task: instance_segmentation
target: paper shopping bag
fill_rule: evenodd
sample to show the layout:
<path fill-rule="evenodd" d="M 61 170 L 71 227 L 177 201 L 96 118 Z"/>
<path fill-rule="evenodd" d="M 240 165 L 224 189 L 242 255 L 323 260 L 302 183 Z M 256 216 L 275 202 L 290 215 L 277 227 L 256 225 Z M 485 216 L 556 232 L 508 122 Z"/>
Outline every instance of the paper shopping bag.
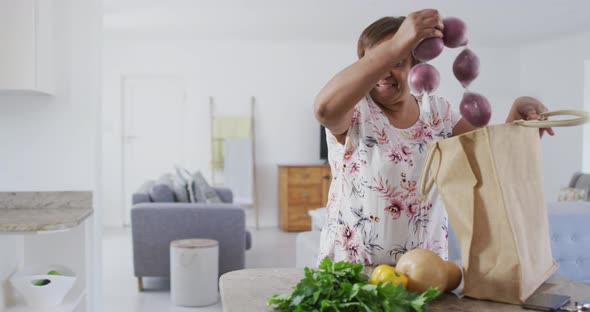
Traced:
<path fill-rule="evenodd" d="M 519 121 L 514 123 L 489 126 L 458 136 L 432 143 L 429 147 L 429 153 L 421 181 L 421 192 L 426 195 L 435 183 L 443 200 L 461 249 L 464 269 L 464 295 L 475 298 L 517 304 L 524 302 L 536 289 L 552 275 L 557 268 L 557 264 L 552 257 L 546 208 L 543 191 L 543 177 L 539 128 L 578 125 L 588 121 L 585 112 L 560 111 L 542 114 L 544 117 L 563 114 L 572 114 L 580 116 L 577 120 L 543 121 Z"/>

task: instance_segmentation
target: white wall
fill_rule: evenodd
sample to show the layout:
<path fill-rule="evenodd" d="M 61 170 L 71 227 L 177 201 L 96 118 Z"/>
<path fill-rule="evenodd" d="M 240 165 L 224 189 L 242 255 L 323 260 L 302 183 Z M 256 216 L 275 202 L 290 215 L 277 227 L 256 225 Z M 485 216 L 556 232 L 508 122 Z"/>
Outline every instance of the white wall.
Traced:
<path fill-rule="evenodd" d="M 92 190 L 96 184 L 95 180 L 97 116 L 100 99 L 99 42 L 100 21 L 99 0 L 54 0 L 54 46 L 55 96 L 0 96 L 0 191 Z M 0 239 L 0 282 L 4 283 L 5 279 L 15 270 L 15 265 L 21 261 L 18 249 L 22 247 L 22 236 L 6 236 Z M 0 308 L 6 303 L 0 291 Z M 100 212 L 96 211 L 95 220 L 100 220 Z M 96 250 L 95 258 L 100 258 L 100 250 Z"/>
<path fill-rule="evenodd" d="M 568 109 L 584 109 L 584 61 L 590 58 L 590 33 L 583 33 L 529 45 L 522 47 L 520 57 L 520 81 L 522 93 L 539 97 L 551 110 Z M 588 146 L 590 138 L 583 139 L 583 127 L 555 128 L 556 133 L 555 137 L 543 137 L 543 149 L 545 180 L 545 194 L 547 202 L 556 200 L 559 188 L 567 185 L 573 172 L 582 170 L 583 145 L 585 141 Z"/>
<path fill-rule="evenodd" d="M 103 107 L 104 120 L 103 165 L 103 175 L 105 198 L 105 225 L 114 226 L 121 225 L 122 204 L 121 189 L 121 92 L 120 87 L 122 75 L 139 74 L 171 74 L 185 76 L 188 86 L 188 102 L 194 109 L 195 137 L 194 147 L 199 147 L 192 152 L 193 161 L 189 167 L 207 172 L 210 152 L 208 96 L 214 96 L 218 106 L 227 107 L 231 111 L 248 109 L 250 95 L 257 97 L 256 126 L 256 148 L 258 189 L 262 226 L 276 226 L 278 222 L 277 164 L 296 162 L 319 162 L 319 127 L 313 116 L 313 100 L 321 88 L 336 72 L 356 60 L 355 42 L 295 41 L 216 41 L 134 40 L 106 39 L 104 44 Z M 494 105 L 493 121 L 503 121 L 512 101 L 518 90 L 518 49 L 473 47 L 480 56 L 482 64 L 480 78 L 473 83 L 472 90 L 484 94 Z M 442 82 L 439 94 L 450 98 L 458 106 L 463 90 L 452 74 L 451 64 L 460 49 L 446 51 L 434 64 L 441 70 Z M 507 75 L 512 69 L 513 74 Z"/>
<path fill-rule="evenodd" d="M 590 124 L 586 124 L 584 127 L 583 140 L 583 155 L 582 162 L 583 160 L 582 168 L 583 172 L 590 172 Z M 590 60 L 584 60 L 584 101 L 585 111 L 590 112 Z M 590 56 L 587 58 L 590 59 Z"/>

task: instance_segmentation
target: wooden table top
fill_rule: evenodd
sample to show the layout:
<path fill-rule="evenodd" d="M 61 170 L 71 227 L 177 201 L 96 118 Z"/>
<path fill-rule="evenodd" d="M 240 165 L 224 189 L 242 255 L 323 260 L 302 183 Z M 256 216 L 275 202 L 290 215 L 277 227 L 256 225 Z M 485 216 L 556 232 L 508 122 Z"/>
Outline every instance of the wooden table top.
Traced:
<path fill-rule="evenodd" d="M 295 268 L 272 269 L 267 268 L 249 269 L 235 271 L 224 274 L 220 279 L 220 288 L 223 311 L 228 312 L 273 311 L 266 304 L 267 300 L 274 294 L 290 293 L 292 289 L 304 276 L 303 269 Z M 446 293 L 437 298 L 428 308 L 428 312 L 457 311 L 499 312 L 524 311 L 520 306 L 465 298 L 461 299 L 454 295 Z M 536 291 L 567 295 L 572 298 L 570 308 L 576 300 L 590 300 L 590 285 L 574 282 L 559 276 L 555 275 Z"/>

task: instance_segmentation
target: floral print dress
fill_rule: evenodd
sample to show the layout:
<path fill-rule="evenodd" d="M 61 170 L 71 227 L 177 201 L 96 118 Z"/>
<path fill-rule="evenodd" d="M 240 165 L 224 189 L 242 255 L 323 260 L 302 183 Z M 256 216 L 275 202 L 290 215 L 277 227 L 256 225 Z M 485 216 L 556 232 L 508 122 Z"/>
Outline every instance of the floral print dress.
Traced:
<path fill-rule="evenodd" d="M 427 143 L 450 137 L 454 126 L 462 117 L 444 98 L 430 96 L 430 112 L 421 112 L 418 121 L 408 129 L 396 129 L 376 103 L 367 95 L 354 108 L 352 124 L 342 145 L 326 128 L 329 157 L 333 178 L 329 193 L 326 222 L 322 229 L 318 264 L 326 255 L 335 261 L 347 261 L 366 265 L 395 264 L 401 255 L 414 248 L 424 248 L 434 251 L 446 260 L 448 256 L 448 216 L 435 187 L 425 198 L 419 194 L 418 186 L 427 153 Z"/>

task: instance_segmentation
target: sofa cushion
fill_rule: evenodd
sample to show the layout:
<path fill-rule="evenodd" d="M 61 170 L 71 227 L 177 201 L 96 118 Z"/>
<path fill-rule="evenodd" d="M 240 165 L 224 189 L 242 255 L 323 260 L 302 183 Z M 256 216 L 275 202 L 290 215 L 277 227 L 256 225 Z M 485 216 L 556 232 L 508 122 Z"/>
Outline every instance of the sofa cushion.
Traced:
<path fill-rule="evenodd" d="M 554 259 L 560 264 L 557 273 L 563 276 L 579 282 L 590 284 L 590 250 L 588 247 L 590 243 L 590 235 L 587 229 L 590 222 L 590 202 L 579 201 L 575 202 L 552 202 L 548 203 L 549 223 L 552 252 Z"/>
<path fill-rule="evenodd" d="M 585 189 L 589 191 L 585 200 L 590 201 L 590 174 L 586 173 L 578 172 L 573 175 L 573 176 L 570 182 L 569 187 L 579 189 Z"/>
<path fill-rule="evenodd" d="M 193 183 L 195 198 L 198 198 L 200 200 L 204 199 L 207 203 L 222 203 L 222 201 L 215 190 L 209 185 L 199 170 L 192 175 L 193 179 Z"/>
<path fill-rule="evenodd" d="M 189 197 L 187 186 L 186 182 L 176 174 L 172 174 L 168 173 L 161 176 L 158 180 L 158 182 L 169 185 L 172 190 L 174 194 L 175 200 L 177 202 L 182 202 L 186 203 L 190 202 Z"/>
<path fill-rule="evenodd" d="M 155 181 L 151 180 L 147 180 L 149 181 L 144 182 L 132 196 L 132 203 L 133 205 L 141 203 L 146 203 L 151 202 L 151 200 L 149 194 L 149 193 L 154 184 L 155 186 Z"/>
<path fill-rule="evenodd" d="M 233 203 L 233 192 L 229 188 L 219 187 L 213 187 L 214 189 L 217 193 L 221 200 L 225 203 Z"/>
<path fill-rule="evenodd" d="M 187 203 L 190 202 L 189 194 L 188 189 L 188 184 L 183 181 L 183 180 L 176 176 L 174 176 L 173 181 L 173 189 L 176 199 L 177 202 L 183 202 Z"/>
<path fill-rule="evenodd" d="M 558 195 L 558 201 L 586 201 L 588 197 L 588 190 L 586 189 L 582 189 L 567 187 L 568 188 L 564 188 L 560 189 L 560 191 Z"/>
<path fill-rule="evenodd" d="M 168 184 L 164 183 L 156 183 L 150 190 L 149 194 L 152 202 L 175 202 L 175 200 L 174 193 L 172 189 Z"/>
<path fill-rule="evenodd" d="M 207 201 L 203 198 L 197 198 L 194 191 L 195 191 L 193 178 L 189 171 L 186 169 L 179 166 L 176 166 L 176 172 L 177 176 L 182 182 L 182 183 L 186 185 L 188 197 L 188 202 L 195 203 L 204 203 Z"/>

